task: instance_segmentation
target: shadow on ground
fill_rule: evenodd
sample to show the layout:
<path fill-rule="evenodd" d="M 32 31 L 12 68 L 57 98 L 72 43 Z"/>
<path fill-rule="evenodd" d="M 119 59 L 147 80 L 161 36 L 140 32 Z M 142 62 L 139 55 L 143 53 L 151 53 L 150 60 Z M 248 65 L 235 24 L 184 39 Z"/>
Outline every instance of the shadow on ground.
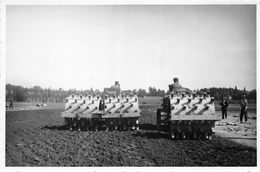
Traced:
<path fill-rule="evenodd" d="M 147 130 L 158 131 L 157 126 L 153 124 L 140 124 L 139 126 L 141 130 Z M 68 130 L 68 127 L 65 125 L 61 125 L 63 126 L 46 126 L 41 128 L 41 129 L 56 130 Z"/>
<path fill-rule="evenodd" d="M 65 125 L 61 125 L 63 126 L 47 126 L 40 128 L 42 129 L 55 130 L 68 130 L 68 127 Z"/>
<path fill-rule="evenodd" d="M 232 139 L 230 140 L 235 139 L 239 139 L 252 140 L 256 140 L 256 138 L 252 138 L 238 137 L 223 137 L 227 139 Z"/>
<path fill-rule="evenodd" d="M 139 137 L 147 139 L 163 139 L 161 138 L 165 139 L 169 139 L 168 135 L 165 133 L 160 133 L 159 131 L 157 132 L 148 132 L 144 133 L 138 132 L 134 134 L 132 134 L 132 136 L 137 137 Z"/>
<path fill-rule="evenodd" d="M 145 130 L 157 130 L 158 131 L 157 125 L 151 124 L 140 124 L 140 129 Z"/>

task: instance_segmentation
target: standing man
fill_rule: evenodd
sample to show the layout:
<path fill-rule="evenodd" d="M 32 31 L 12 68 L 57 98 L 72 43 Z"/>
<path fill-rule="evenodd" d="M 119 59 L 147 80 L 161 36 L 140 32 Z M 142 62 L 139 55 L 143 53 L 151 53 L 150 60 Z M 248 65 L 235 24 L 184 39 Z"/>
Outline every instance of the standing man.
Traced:
<path fill-rule="evenodd" d="M 242 124 L 243 118 L 244 115 L 245 122 L 246 124 L 247 120 L 247 107 L 248 101 L 246 99 L 246 95 L 243 95 L 243 99 L 241 101 L 240 106 L 241 104 L 240 117 L 240 121 Z"/>
<path fill-rule="evenodd" d="M 226 97 L 223 97 L 223 99 L 221 103 L 220 102 L 222 113 L 222 119 L 226 118 L 227 120 L 227 109 L 229 105 L 228 101 L 227 101 Z"/>
<path fill-rule="evenodd" d="M 11 96 L 10 101 L 10 103 L 9 108 L 12 109 L 13 109 L 13 98 Z"/>

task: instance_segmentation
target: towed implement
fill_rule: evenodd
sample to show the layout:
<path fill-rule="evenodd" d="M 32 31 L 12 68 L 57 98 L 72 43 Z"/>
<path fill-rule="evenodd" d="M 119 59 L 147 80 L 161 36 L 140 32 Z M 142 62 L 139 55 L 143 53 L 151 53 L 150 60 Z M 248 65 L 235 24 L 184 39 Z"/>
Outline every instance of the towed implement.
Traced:
<path fill-rule="evenodd" d="M 96 130 L 94 131 L 101 130 L 131 130 L 129 129 L 139 130 L 139 125 L 140 111 L 138 107 L 138 100 L 137 95 L 130 92 L 120 92 L 120 89 L 116 88 L 105 88 L 102 95 L 97 95 L 93 94 L 91 95 L 75 95 L 71 94 L 70 96 L 66 98 L 65 111 L 61 113 L 61 117 L 64 117 L 66 126 L 71 130 Z"/>
<path fill-rule="evenodd" d="M 165 131 L 169 133 L 170 138 L 174 139 L 185 138 L 189 139 L 190 138 L 197 139 L 199 138 L 210 139 L 213 133 L 213 129 L 215 126 L 215 122 L 220 120 L 220 118 L 215 112 L 214 97 L 210 97 L 209 93 L 205 93 L 201 97 L 195 94 L 191 95 L 188 93 L 178 94 L 174 95 L 173 93 L 163 99 L 162 109 L 157 109 L 157 126 L 159 130 Z"/>

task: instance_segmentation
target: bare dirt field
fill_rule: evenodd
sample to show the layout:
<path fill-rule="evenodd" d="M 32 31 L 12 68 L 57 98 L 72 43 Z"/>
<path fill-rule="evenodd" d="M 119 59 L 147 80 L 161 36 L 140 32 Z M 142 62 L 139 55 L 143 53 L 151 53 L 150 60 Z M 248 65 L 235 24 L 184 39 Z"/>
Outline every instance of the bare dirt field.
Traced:
<path fill-rule="evenodd" d="M 104 166 L 195 166 L 230 166 L 234 167 L 245 166 L 256 166 L 256 144 L 237 142 L 236 139 L 245 140 L 256 142 L 256 132 L 253 131 L 257 121 L 251 118 L 248 124 L 233 124 L 234 120 L 238 119 L 235 112 L 229 113 L 228 119 L 218 122 L 216 128 L 216 133 L 211 140 L 169 140 L 167 133 L 157 131 L 156 124 L 156 110 L 160 105 L 156 103 L 150 104 L 140 104 L 141 113 L 140 126 L 140 131 L 96 131 L 69 131 L 64 126 L 64 119 L 60 117 L 64 107 L 62 104 L 36 108 L 37 110 L 30 110 L 19 108 L 15 103 L 15 110 L 6 110 L 6 166 Z"/>

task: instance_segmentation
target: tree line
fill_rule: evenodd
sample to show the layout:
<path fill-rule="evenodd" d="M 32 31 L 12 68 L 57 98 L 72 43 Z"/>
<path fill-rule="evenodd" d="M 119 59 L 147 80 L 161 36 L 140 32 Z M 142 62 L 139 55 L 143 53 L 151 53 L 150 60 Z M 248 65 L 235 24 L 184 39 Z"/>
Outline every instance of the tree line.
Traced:
<path fill-rule="evenodd" d="M 257 94 L 256 89 L 250 91 L 246 90 L 246 88 L 239 90 L 235 85 L 235 88 L 223 88 L 225 87 L 219 88 L 215 88 L 217 87 L 199 89 L 195 90 L 191 90 L 191 92 L 194 92 L 200 95 L 200 96 L 204 94 L 204 92 L 209 92 L 211 97 L 213 97 L 217 100 L 220 100 L 224 98 L 222 97 L 226 97 L 233 100 L 240 100 L 244 94 L 245 95 L 247 96 L 247 99 L 251 100 L 256 101 L 257 97 Z M 154 88 L 155 87 L 149 87 L 149 92 L 144 95 L 146 96 L 160 96 L 162 97 L 169 93 L 169 91 L 166 91 Z M 141 89 L 139 91 L 143 96 L 145 92 L 145 90 Z"/>
<path fill-rule="evenodd" d="M 201 96 L 205 93 L 203 92 L 209 92 L 211 97 L 213 97 L 217 100 L 221 100 L 224 98 L 222 97 L 226 97 L 230 100 L 241 100 L 242 96 L 245 95 L 247 96 L 247 99 L 252 101 L 256 101 L 257 97 L 257 94 L 256 89 L 249 91 L 245 89 L 247 88 L 242 89 L 238 89 L 235 85 L 235 88 L 215 88 L 217 87 L 199 89 L 195 90 L 191 90 L 191 91 L 196 93 Z M 169 93 L 168 89 L 166 92 L 165 90 L 157 89 L 154 87 L 149 87 L 148 92 L 144 89 L 139 89 L 137 92 L 138 97 L 152 96 L 156 96 L 163 97 L 169 94 Z"/>
<path fill-rule="evenodd" d="M 65 102 L 66 97 L 68 97 L 70 93 L 89 94 L 101 94 L 102 91 L 92 88 L 84 90 L 79 90 L 73 89 L 65 90 L 61 88 L 57 89 L 45 88 L 41 88 L 40 86 L 36 86 L 29 88 L 8 84 L 6 84 L 6 100 L 8 101 L 12 97 L 14 101 L 19 102 L 41 102 L 45 103 L 50 102 L 61 103 Z M 247 95 L 247 99 L 254 101 L 256 101 L 256 94 L 257 96 L 256 90 L 247 91 L 246 88 L 240 90 L 236 88 L 238 87 L 232 88 L 218 88 L 212 87 L 214 88 L 206 88 L 194 90 L 198 94 L 202 95 L 205 92 L 209 91 L 211 96 L 217 100 L 221 100 L 224 96 L 230 99 L 235 100 L 240 100 L 244 94 Z M 170 93 L 168 91 L 157 89 L 154 87 L 148 87 L 148 93 L 145 89 L 131 90 L 131 91 L 137 94 L 138 97 L 153 96 L 163 97 Z"/>

